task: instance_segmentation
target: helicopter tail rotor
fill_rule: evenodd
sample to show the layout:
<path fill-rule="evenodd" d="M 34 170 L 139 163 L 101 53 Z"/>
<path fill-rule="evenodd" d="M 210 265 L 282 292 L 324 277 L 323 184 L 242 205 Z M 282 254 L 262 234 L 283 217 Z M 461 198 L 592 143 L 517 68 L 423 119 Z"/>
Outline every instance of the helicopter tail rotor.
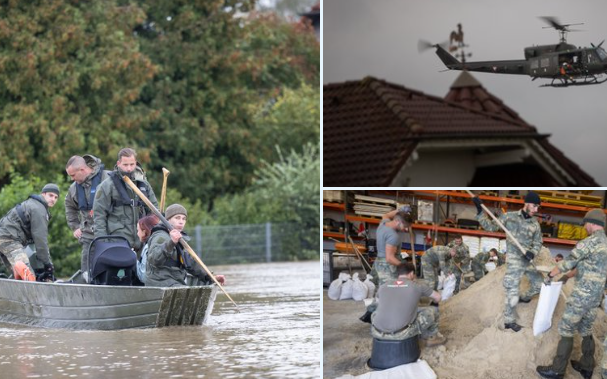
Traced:
<path fill-rule="evenodd" d="M 444 49 L 446 49 L 449 45 L 448 41 L 445 41 L 441 43 L 437 44 L 433 44 L 429 41 L 423 40 L 419 39 L 421 40 L 418 40 L 418 52 L 421 53 L 433 48 L 440 46 Z"/>

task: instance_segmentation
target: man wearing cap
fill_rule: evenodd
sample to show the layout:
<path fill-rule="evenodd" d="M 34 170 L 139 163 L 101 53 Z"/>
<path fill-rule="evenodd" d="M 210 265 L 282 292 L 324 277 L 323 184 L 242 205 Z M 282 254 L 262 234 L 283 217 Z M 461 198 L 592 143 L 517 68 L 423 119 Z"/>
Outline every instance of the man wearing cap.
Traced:
<path fill-rule="evenodd" d="M 74 181 L 70 186 L 65 198 L 65 205 L 66 217 L 69 228 L 73 231 L 73 235 L 79 242 L 82 246 L 81 263 L 81 271 L 85 280 L 88 281 L 89 260 L 89 256 L 88 252 L 90 244 L 94 238 L 93 225 L 93 207 L 96 190 L 99 184 L 107 178 L 110 171 L 104 170 L 104 166 L 100 159 L 92 155 L 86 154 L 83 156 L 72 156 L 68 161 L 66 165 L 66 172 Z"/>
<path fill-rule="evenodd" d="M 117 235 L 124 236 L 134 250 L 139 250 L 141 243 L 137 235 L 137 221 L 151 212 L 130 187 L 125 184 L 123 177 L 128 176 L 139 189 L 154 205 L 158 207 L 157 199 L 141 168 L 137 163 L 135 150 L 128 148 L 122 148 L 118 154 L 118 160 L 114 171 L 109 173 L 109 178 L 101 183 L 97 188 L 93 206 L 94 236 Z"/>
<path fill-rule="evenodd" d="M 604 230 L 606 217 L 604 212 L 600 209 L 594 209 L 586 213 L 583 221 L 588 237 L 577 243 L 571 254 L 558 263 L 547 276 L 545 284 L 550 285 L 552 278 L 562 272 L 567 272 L 577 268 L 575 286 L 567 299 L 566 308 L 558 327 L 560 338 L 552 365 L 548 366 L 538 366 L 536 370 L 543 378 L 563 379 L 572 352 L 574 335 L 577 331 L 582 337 L 581 349 L 582 353 L 581 359 L 571 361 L 572 367 L 581 374 L 583 378 L 589 379 L 593 376 L 595 344 L 592 334 L 592 327 L 597 314 L 598 307 L 601 302 L 607 277 L 607 237 Z M 603 367 L 605 367 L 606 355 L 603 354 Z"/>
<path fill-rule="evenodd" d="M 51 262 L 48 244 L 48 223 L 51 217 L 49 210 L 57 201 L 60 192 L 58 186 L 53 183 L 48 183 L 43 188 L 40 195 L 30 195 L 26 200 L 12 208 L 0 221 L 0 253 L 5 263 L 9 263 L 16 279 L 22 279 L 32 281 L 36 280 L 25 249 L 28 244 L 33 243 L 36 249 L 36 257 L 44 266 L 44 270 L 39 272 L 39 280 L 53 279 L 54 268 Z"/>
<path fill-rule="evenodd" d="M 540 224 L 533 216 L 537 213 L 540 206 L 540 197 L 534 192 L 529 190 L 524 201 L 524 207 L 518 211 L 505 213 L 499 218 L 501 222 L 525 250 L 525 254 L 508 238 L 506 252 L 507 266 L 503 284 L 506 290 L 504 317 L 504 329 L 511 329 L 516 332 L 520 331 L 522 327 L 516 321 L 515 307 L 520 301 L 526 303 L 530 301 L 532 296 L 538 294 L 541 288 L 542 276 L 532 267 L 531 262 L 541 249 L 542 243 L 542 236 Z M 476 217 L 483 229 L 494 232 L 501 231 L 500 226 L 485 213 L 481 206 L 482 202 L 477 196 L 472 199 L 477 208 L 478 213 Z M 519 286 L 524 274 L 529 279 L 530 285 L 528 292 L 519 297 Z"/>

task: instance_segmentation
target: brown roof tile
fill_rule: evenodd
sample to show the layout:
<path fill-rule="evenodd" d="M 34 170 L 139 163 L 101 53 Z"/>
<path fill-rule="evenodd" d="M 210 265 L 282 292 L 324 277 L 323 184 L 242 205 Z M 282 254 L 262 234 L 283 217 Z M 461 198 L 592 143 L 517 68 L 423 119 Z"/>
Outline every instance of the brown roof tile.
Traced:
<path fill-rule="evenodd" d="M 323 93 L 323 185 L 328 187 L 363 186 L 388 186 L 415 148 L 419 140 L 430 138 L 467 138 L 482 137 L 497 138 L 518 136 L 546 141 L 542 145 L 555 155 L 555 159 L 564 165 L 572 176 L 589 183 L 594 181 L 570 161 L 541 135 L 501 101 L 490 94 L 469 74 L 454 84 L 446 99 L 436 97 L 370 77 L 355 81 L 324 85 Z"/>

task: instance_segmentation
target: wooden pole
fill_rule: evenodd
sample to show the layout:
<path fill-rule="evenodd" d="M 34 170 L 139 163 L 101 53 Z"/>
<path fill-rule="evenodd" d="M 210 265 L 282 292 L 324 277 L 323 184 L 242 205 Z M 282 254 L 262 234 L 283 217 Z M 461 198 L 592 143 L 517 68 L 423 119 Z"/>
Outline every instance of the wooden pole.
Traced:
<path fill-rule="evenodd" d="M 363 264 L 363 268 L 365 263 L 366 265 L 369 270 L 370 273 L 372 269 L 368 262 L 367 263 L 363 255 L 358 249 L 358 248 L 350 236 L 348 236 L 348 239 L 353 248 L 353 249 Z"/>
<path fill-rule="evenodd" d="M 162 169 L 163 173 L 163 181 L 161 193 L 161 197 L 159 207 L 160 212 L 164 212 L 165 210 L 165 204 L 167 185 L 167 180 L 168 176 L 170 173 L 170 171 L 163 167 Z"/>
<path fill-rule="evenodd" d="M 162 214 L 150 201 L 137 187 L 126 175 L 123 178 L 126 184 L 130 186 L 133 190 L 148 207 L 160 220 L 166 227 L 170 230 L 174 229 L 170 223 L 166 219 Z M 238 306 L 217 280 L 211 272 L 189 245 L 182 237 L 179 242 L 186 250 L 190 255 L 205 271 L 209 275 L 222 291 L 237 308 Z"/>

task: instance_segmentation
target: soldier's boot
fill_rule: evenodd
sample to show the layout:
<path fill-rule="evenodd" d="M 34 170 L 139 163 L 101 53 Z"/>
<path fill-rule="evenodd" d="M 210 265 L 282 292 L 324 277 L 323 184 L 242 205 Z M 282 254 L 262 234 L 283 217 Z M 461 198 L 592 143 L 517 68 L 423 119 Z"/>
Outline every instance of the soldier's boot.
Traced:
<path fill-rule="evenodd" d="M 524 303 L 529 303 L 531 300 L 532 299 L 528 297 L 524 297 L 522 295 L 519 299 L 519 302 Z"/>
<path fill-rule="evenodd" d="M 359 319 L 363 322 L 367 323 L 371 323 L 371 316 L 373 312 L 369 311 L 365 311 L 367 312 L 362 316 Z"/>
<path fill-rule="evenodd" d="M 17 280 L 36 281 L 36 278 L 27 265 L 21 261 L 17 261 L 14 266 L 13 269 L 14 278 Z"/>
<path fill-rule="evenodd" d="M 557 349 L 556 355 L 551 366 L 539 366 L 535 369 L 542 377 L 550 379 L 563 379 L 564 377 L 566 367 L 569 361 L 570 356 L 573 348 L 573 337 L 561 337 Z"/>
<path fill-rule="evenodd" d="M 589 379 L 592 377 L 594 365 L 594 361 L 595 343 L 592 335 L 588 336 L 584 336 L 582 342 L 582 356 L 579 362 L 572 359 L 571 363 L 573 368 L 581 374 L 584 379 Z"/>
<path fill-rule="evenodd" d="M 447 341 L 446 337 L 444 337 L 440 332 L 430 337 L 426 340 L 426 347 L 431 347 L 438 346 L 443 344 Z"/>
<path fill-rule="evenodd" d="M 522 328 L 523 327 L 519 325 L 515 322 L 511 323 L 505 323 L 504 326 L 505 329 L 511 329 L 516 332 L 519 332 Z"/>

